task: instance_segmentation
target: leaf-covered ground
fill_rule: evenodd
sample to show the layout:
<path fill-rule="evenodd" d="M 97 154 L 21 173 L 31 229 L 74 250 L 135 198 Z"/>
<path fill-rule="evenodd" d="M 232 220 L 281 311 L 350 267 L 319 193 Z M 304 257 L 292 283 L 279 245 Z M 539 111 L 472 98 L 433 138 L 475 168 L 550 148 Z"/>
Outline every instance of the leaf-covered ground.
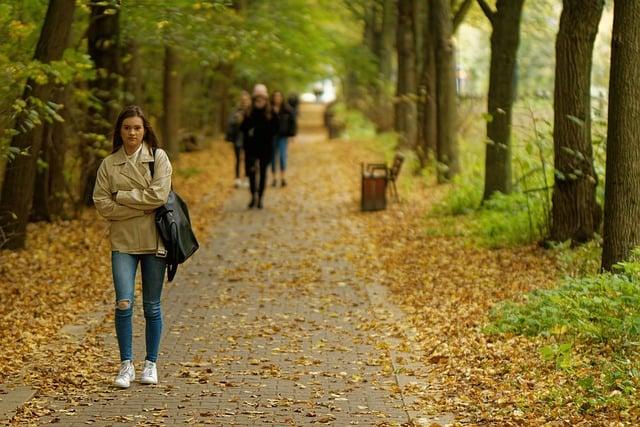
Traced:
<path fill-rule="evenodd" d="M 450 237 L 451 219 L 430 215 L 432 208 L 448 189 L 426 184 L 423 179 L 405 177 L 412 182 L 411 191 L 404 194 L 404 201 L 383 213 L 362 217 L 362 225 L 375 236 L 375 247 L 360 261 L 371 266 L 368 271 L 381 268 L 383 280 L 394 303 L 402 308 L 410 325 L 403 332 L 411 331 L 403 337 L 419 347 L 421 388 L 412 387 L 408 392 L 419 395 L 417 407 L 426 414 L 452 413 L 460 424 L 501 425 L 634 425 L 638 418 L 637 404 L 624 411 L 618 401 L 623 384 L 613 385 L 601 399 L 585 393 L 581 385 L 584 378 L 600 383 L 606 379 L 602 368 L 612 356 L 613 349 L 605 344 L 594 345 L 577 342 L 568 351 L 561 332 L 546 338 L 490 334 L 487 330 L 491 308 L 497 303 L 506 300 L 520 301 L 526 291 L 554 286 L 562 273 L 553 253 L 534 245 L 505 249 L 485 249 L 462 237 Z M 464 219 L 456 227 L 465 228 Z M 633 395 L 626 398 L 633 402 Z"/>
<path fill-rule="evenodd" d="M 16 252 L 0 251 L 0 353 L 0 383 L 12 382 L 24 367 L 33 361 L 33 352 L 47 344 L 51 344 L 51 340 L 64 325 L 75 323 L 88 313 L 104 311 L 105 307 L 112 304 L 113 297 L 107 225 L 93 209 L 86 209 L 80 219 L 53 223 L 29 224 L 26 250 Z M 230 189 L 228 176 L 221 174 L 220 170 L 228 170 L 232 154 L 227 144 L 218 143 L 206 150 L 184 154 L 175 166 L 174 183 L 176 189 L 189 203 L 197 235 L 204 237 Z"/>
<path fill-rule="evenodd" d="M 480 248 L 464 238 L 440 235 L 441 219 L 427 215 L 447 188 L 431 186 L 403 171 L 402 202 L 381 213 L 359 213 L 359 161 L 378 161 L 382 155 L 370 142 L 324 141 L 319 135 L 303 134 L 291 148 L 291 174 L 288 188 L 268 188 L 264 211 L 246 211 L 246 189 L 237 190 L 229 200 L 230 148 L 216 143 L 210 150 L 184 156 L 176 170 L 176 189 L 188 199 L 199 236 L 214 234 L 195 262 L 182 268 L 177 285 L 169 285 L 165 294 L 166 333 L 162 350 L 161 381 L 157 387 L 134 386 L 127 392 L 111 388 L 117 346 L 113 337 L 112 290 L 104 225 L 90 210 L 77 222 L 31 226 L 28 250 L 0 253 L 1 382 L 30 385 L 38 390 L 37 396 L 21 408 L 10 424 L 91 424 L 170 425 L 181 424 L 248 425 L 385 425 L 448 423 L 459 425 L 634 425 L 636 412 L 617 410 L 614 404 L 594 408 L 575 398 L 576 378 L 599 375 L 583 347 L 574 348 L 571 369 L 557 369 L 558 359 L 541 358 L 540 349 L 551 342 L 545 339 L 485 333 L 489 312 L 495 302 L 520 298 L 525 291 L 554 285 L 560 271 L 551 254 L 535 246 L 495 250 Z M 137 313 L 135 342 L 139 361 L 142 354 L 142 320 Z M 226 199 L 224 214 L 218 211 Z M 607 349 L 594 348 L 592 355 Z"/>

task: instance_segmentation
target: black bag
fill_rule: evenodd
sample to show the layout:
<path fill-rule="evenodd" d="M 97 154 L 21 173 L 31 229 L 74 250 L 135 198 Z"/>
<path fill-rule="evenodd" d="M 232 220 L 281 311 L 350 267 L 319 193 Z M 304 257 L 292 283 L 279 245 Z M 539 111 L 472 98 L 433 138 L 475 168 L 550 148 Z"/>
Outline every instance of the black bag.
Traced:
<path fill-rule="evenodd" d="M 168 281 L 171 282 L 175 276 L 178 266 L 189 258 L 200 247 L 192 230 L 190 220 L 188 209 L 186 204 L 172 188 L 168 197 L 167 203 L 156 210 L 155 215 L 156 226 L 167 251 L 166 264 L 167 262 L 167 273 Z M 150 162 L 149 165 L 151 175 L 153 178 L 155 162 Z M 154 147 L 153 154 L 155 160 L 155 154 L 156 150 Z"/>

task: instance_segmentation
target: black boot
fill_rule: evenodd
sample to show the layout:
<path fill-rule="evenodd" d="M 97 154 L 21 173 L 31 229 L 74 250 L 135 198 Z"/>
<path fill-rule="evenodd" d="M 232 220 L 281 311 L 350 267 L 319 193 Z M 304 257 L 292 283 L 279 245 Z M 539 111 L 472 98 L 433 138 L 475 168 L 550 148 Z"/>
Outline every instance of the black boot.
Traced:
<path fill-rule="evenodd" d="M 262 197 L 260 197 L 258 198 L 257 207 L 259 209 L 263 209 L 263 201 Z"/>
<path fill-rule="evenodd" d="M 248 206 L 249 209 L 254 208 L 257 204 L 257 198 L 256 194 L 253 194 L 252 197 L 251 201 Z"/>

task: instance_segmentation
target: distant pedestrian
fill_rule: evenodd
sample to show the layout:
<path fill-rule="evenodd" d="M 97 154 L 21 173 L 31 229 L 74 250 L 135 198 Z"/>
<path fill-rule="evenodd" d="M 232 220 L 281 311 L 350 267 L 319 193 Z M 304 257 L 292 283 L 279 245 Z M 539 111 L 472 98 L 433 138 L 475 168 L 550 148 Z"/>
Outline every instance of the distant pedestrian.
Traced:
<path fill-rule="evenodd" d="M 271 105 L 273 114 L 278 118 L 278 132 L 274 139 L 273 155 L 271 164 L 273 177 L 272 185 L 276 187 L 278 183 L 277 178 L 277 165 L 279 164 L 281 183 L 282 187 L 286 186 L 286 172 L 288 153 L 288 138 L 296 135 L 296 123 L 295 116 L 292 110 L 285 100 L 283 94 L 279 91 L 274 91 L 271 97 Z"/>
<path fill-rule="evenodd" d="M 277 117 L 272 113 L 266 86 L 258 83 L 254 88 L 253 92 L 251 109 L 243 117 L 241 128 L 243 135 L 246 174 L 249 178 L 250 184 L 251 200 L 248 207 L 263 209 L 263 199 L 266 183 L 267 170 L 272 156 L 273 140 L 278 131 L 278 124 Z"/>
<path fill-rule="evenodd" d="M 167 202 L 171 186 L 172 167 L 166 153 L 160 147 L 155 132 L 139 107 L 131 106 L 124 109 L 117 118 L 113 133 L 113 152 L 103 160 L 98 171 L 93 197 L 98 213 L 109 221 L 110 229 L 112 270 L 115 293 L 115 327 L 120 353 L 120 369 L 114 383 L 118 387 L 127 389 L 135 378 L 132 348 L 132 320 L 135 290 L 135 278 L 138 265 L 141 264 L 143 306 L 145 319 L 146 355 L 140 382 L 144 384 L 157 384 L 157 360 L 162 329 L 161 296 L 166 266 L 166 250 L 157 231 L 154 212 Z M 155 171 L 152 178 L 149 166 L 149 162 L 155 162 Z"/>
<path fill-rule="evenodd" d="M 313 92 L 316 98 L 316 103 L 320 103 L 324 92 L 324 88 L 322 83 L 320 82 L 319 82 L 315 84 L 313 88 Z"/>
<path fill-rule="evenodd" d="M 294 115 L 294 118 L 297 120 L 299 116 L 299 98 L 298 94 L 294 93 L 290 93 L 287 99 L 287 102 L 291 109 Z"/>
<path fill-rule="evenodd" d="M 232 143 L 235 157 L 235 180 L 234 184 L 236 188 L 240 187 L 242 184 L 240 173 L 240 167 L 243 154 L 243 134 L 240 129 L 240 125 L 242 122 L 244 115 L 247 114 L 251 107 L 251 97 L 249 93 L 243 90 L 241 93 L 239 103 L 230 116 L 228 122 L 225 138 L 225 140 Z"/>

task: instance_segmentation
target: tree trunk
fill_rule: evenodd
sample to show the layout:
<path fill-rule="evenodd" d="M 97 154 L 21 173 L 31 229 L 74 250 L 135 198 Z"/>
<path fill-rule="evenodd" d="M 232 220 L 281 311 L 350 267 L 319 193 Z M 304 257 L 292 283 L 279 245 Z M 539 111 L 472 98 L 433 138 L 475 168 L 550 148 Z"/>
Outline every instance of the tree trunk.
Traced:
<path fill-rule="evenodd" d="M 426 165 L 426 161 L 430 158 L 434 157 L 437 149 L 437 132 L 436 75 L 435 50 L 434 41 L 433 26 L 427 22 L 423 27 L 423 62 L 421 80 L 421 89 L 420 98 L 422 106 L 421 130 L 422 130 L 420 147 L 418 151 L 422 166 Z M 431 12 L 427 9 L 427 17 Z"/>
<path fill-rule="evenodd" d="M 42 142 L 43 126 L 38 126 L 27 132 L 14 136 L 11 145 L 22 150 L 29 148 L 30 156 L 18 156 L 7 165 L 6 174 L 3 183 L 0 204 L 0 229 L 4 242 L 0 241 L 0 246 L 5 246 L 10 249 L 19 249 L 24 247 L 26 236 L 26 227 L 33 200 L 38 155 Z M 45 19 L 35 53 L 34 58 L 44 63 L 61 59 L 68 40 L 75 9 L 75 0 L 50 0 Z M 52 83 L 41 85 L 30 79 L 26 85 L 22 98 L 30 104 L 29 97 L 34 97 L 46 102 L 50 100 L 53 87 Z M 18 122 L 23 121 L 27 117 L 18 117 Z"/>
<path fill-rule="evenodd" d="M 395 128 L 400 137 L 400 144 L 406 147 L 414 148 L 417 140 L 417 115 L 416 102 L 417 96 L 416 67 L 415 13 L 413 0 L 398 0 L 398 14 L 397 37 L 398 74 L 396 95 L 397 99 L 395 121 Z"/>
<path fill-rule="evenodd" d="M 88 52 L 94 63 L 97 71 L 97 78 L 90 82 L 90 88 L 99 101 L 100 108 L 89 108 L 89 132 L 97 135 L 106 137 L 111 134 L 113 125 L 121 107 L 121 87 L 120 82 L 122 71 L 119 25 L 119 8 L 111 4 L 103 5 L 99 1 L 91 5 L 90 23 L 87 34 L 88 42 Z M 111 142 L 106 138 L 100 142 L 93 139 L 87 140 L 82 152 L 84 166 L 82 183 L 84 181 L 83 199 L 86 205 L 93 205 L 92 197 L 98 168 L 101 161 L 101 152 L 110 152 Z"/>
<path fill-rule="evenodd" d="M 60 113 L 65 122 L 44 123 L 43 140 L 40 155 L 41 160 L 46 164 L 46 168 L 37 171 L 31 217 L 31 221 L 50 221 L 62 216 L 65 187 L 64 168 L 66 145 L 66 135 L 65 128 L 70 119 L 68 105 L 71 89 L 70 85 L 63 88 L 57 88 L 53 101 L 64 106 Z"/>
<path fill-rule="evenodd" d="M 455 129 L 456 114 L 457 110 L 454 47 L 452 37 L 452 24 L 450 4 L 449 0 L 431 0 L 430 5 L 430 24 L 433 30 L 433 40 L 435 52 L 437 127 L 437 140 L 438 182 L 442 183 L 451 180 L 459 171 L 459 158 L 457 137 Z"/>
<path fill-rule="evenodd" d="M 142 60 L 138 43 L 135 39 L 129 39 L 126 44 L 125 50 L 127 51 L 129 60 L 123 65 L 123 69 L 125 77 L 125 89 L 127 93 L 127 104 L 132 104 L 140 106 L 144 106 L 144 102 L 143 95 Z"/>
<path fill-rule="evenodd" d="M 561 242 L 570 239 L 578 244 L 592 239 L 599 226 L 601 212 L 596 200 L 597 177 L 594 170 L 591 137 L 591 72 L 593 47 L 604 5 L 604 0 L 564 0 L 559 30 L 556 42 L 556 64 L 554 102 L 554 151 L 555 181 L 553 194 L 552 221 L 549 240 Z"/>
<path fill-rule="evenodd" d="M 485 182 L 483 199 L 487 201 L 496 191 L 506 194 L 511 191 L 511 129 L 512 107 L 515 96 L 515 76 L 521 17 L 524 0 L 497 0 L 497 10 L 488 16 L 492 24 L 491 47 L 490 78 L 488 98 L 488 112 L 491 118 L 487 123 L 487 139 L 485 163 Z"/>
<path fill-rule="evenodd" d="M 376 123 L 378 132 L 383 132 L 391 130 L 394 125 L 393 121 L 394 111 L 392 98 L 393 94 L 390 84 L 393 78 L 393 53 L 395 41 L 396 27 L 396 0 L 383 0 L 382 9 L 382 18 L 381 27 L 379 32 L 377 45 L 378 51 L 376 52 L 379 68 L 379 79 L 377 87 L 377 115 Z"/>
<path fill-rule="evenodd" d="M 178 132 L 180 124 L 180 103 L 181 81 L 178 69 L 178 60 L 176 48 L 167 44 L 165 47 L 163 89 L 163 108 L 164 112 L 163 119 L 163 145 L 172 161 L 176 160 L 179 155 L 179 149 Z"/>
<path fill-rule="evenodd" d="M 640 119 L 640 32 L 640 3 L 636 0 L 617 0 L 614 5 L 614 17 L 612 39 L 609 97 L 605 197 L 602 268 L 609 271 L 615 263 L 628 259 L 631 251 L 640 244 Z"/>

